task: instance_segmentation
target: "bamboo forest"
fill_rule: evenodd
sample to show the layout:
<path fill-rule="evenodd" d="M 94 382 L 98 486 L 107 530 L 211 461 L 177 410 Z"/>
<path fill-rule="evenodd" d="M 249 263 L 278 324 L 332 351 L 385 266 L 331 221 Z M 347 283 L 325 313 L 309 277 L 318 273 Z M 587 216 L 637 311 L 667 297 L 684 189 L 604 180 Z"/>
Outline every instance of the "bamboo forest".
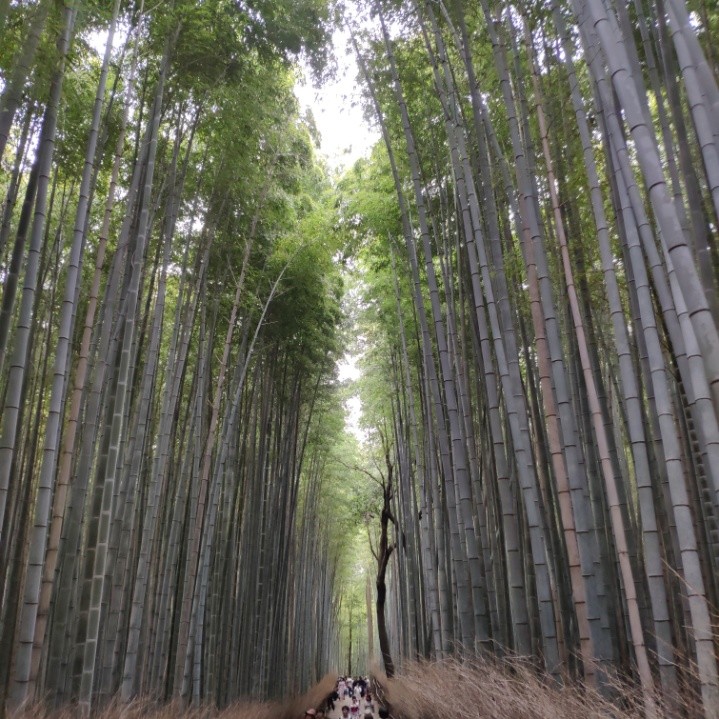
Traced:
<path fill-rule="evenodd" d="M 0 0 L 0 718 L 140 717 L 254 719 L 350 716 L 333 699 L 348 677 L 367 677 L 366 718 L 719 719 L 719 5 L 704 0 Z M 326 147 L 330 134 L 341 147 L 333 157 Z"/>

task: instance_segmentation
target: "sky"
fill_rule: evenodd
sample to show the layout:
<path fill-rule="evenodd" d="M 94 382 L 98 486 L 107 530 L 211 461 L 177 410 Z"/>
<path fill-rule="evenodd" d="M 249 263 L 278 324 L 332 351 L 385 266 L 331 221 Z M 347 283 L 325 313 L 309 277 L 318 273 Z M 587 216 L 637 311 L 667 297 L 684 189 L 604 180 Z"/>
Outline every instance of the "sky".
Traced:
<path fill-rule="evenodd" d="M 336 77 L 319 87 L 312 87 L 309 72 L 305 72 L 306 80 L 298 84 L 295 91 L 302 107 L 311 109 L 318 129 L 322 137 L 321 151 L 326 157 L 331 169 L 338 171 L 351 166 L 357 159 L 368 154 L 370 149 L 380 138 L 379 129 L 364 118 L 360 100 L 360 89 L 357 84 L 358 68 L 352 52 L 347 53 L 348 35 L 344 30 L 335 30 L 332 37 L 337 65 Z"/>

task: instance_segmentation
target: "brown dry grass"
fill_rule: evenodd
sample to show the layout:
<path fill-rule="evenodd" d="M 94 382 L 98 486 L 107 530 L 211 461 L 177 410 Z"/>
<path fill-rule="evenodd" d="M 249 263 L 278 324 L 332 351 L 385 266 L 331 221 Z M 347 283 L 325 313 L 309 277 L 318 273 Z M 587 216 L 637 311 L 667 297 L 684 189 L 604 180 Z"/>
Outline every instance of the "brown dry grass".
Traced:
<path fill-rule="evenodd" d="M 561 685 L 536 671 L 530 664 L 515 660 L 475 660 L 462 663 L 454 660 L 415 663 L 404 668 L 400 675 L 390 680 L 375 673 L 373 677 L 379 685 L 379 694 L 389 706 L 394 719 L 533 719 L 640 719 L 644 716 L 636 689 L 632 691 L 625 687 L 617 686 L 612 702 L 593 691 L 575 683 Z"/>
<path fill-rule="evenodd" d="M 645 719 L 638 687 L 614 682 L 611 700 L 576 682 L 560 684 L 539 672 L 531 663 L 513 658 L 413 663 L 403 668 L 401 674 L 390 680 L 375 670 L 372 675 L 379 702 L 388 704 L 393 719 Z M 116 703 L 92 714 L 92 719 L 303 719 L 305 710 L 310 707 L 319 708 L 334 686 L 337 676 L 329 674 L 303 696 L 281 703 L 240 702 L 222 710 L 210 707 L 187 709 L 174 705 L 158 705 L 147 700 L 139 700 L 127 705 Z M 75 719 L 81 716 L 76 706 L 56 711 L 47 711 L 40 705 L 33 705 L 11 715 L 9 719 Z M 680 706 L 678 714 L 690 719 L 703 716 L 699 702 L 675 699 Z"/>
<path fill-rule="evenodd" d="M 319 707 L 335 686 L 337 674 L 328 674 L 303 696 L 283 702 L 257 702 L 245 701 L 235 703 L 222 710 L 209 706 L 194 708 L 184 708 L 176 704 L 167 704 L 161 705 L 146 699 L 139 699 L 128 704 L 114 702 L 102 709 L 92 713 L 92 719 L 303 719 L 305 710 L 310 707 Z M 79 719 L 82 715 L 78 706 L 69 706 L 55 710 L 49 710 L 41 704 L 30 704 L 19 710 L 9 714 L 7 719 Z"/>

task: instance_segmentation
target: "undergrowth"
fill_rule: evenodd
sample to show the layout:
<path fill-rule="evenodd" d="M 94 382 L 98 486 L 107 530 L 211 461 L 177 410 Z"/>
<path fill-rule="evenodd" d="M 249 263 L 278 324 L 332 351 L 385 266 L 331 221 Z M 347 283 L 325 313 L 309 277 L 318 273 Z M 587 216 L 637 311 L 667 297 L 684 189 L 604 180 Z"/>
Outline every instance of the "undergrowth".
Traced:
<path fill-rule="evenodd" d="M 449 660 L 411 663 L 391 680 L 377 673 L 373 675 L 380 698 L 390 707 L 393 719 L 545 719 L 646 719 L 647 715 L 638 686 L 615 679 L 605 684 L 605 691 L 601 693 L 576 681 L 559 682 L 540 672 L 529 662 L 514 658 L 502 660 L 496 659 Z M 687 692 L 688 699 L 673 697 L 671 711 L 665 714 L 656 698 L 656 716 L 682 716 L 688 719 L 698 719 L 704 716 L 698 701 Z"/>
<path fill-rule="evenodd" d="M 614 680 L 602 693 L 574 681 L 559 682 L 540 672 L 530 662 L 514 659 L 495 659 L 449 660 L 411 663 L 403 667 L 401 673 L 389 680 L 377 670 L 371 674 L 379 702 L 389 708 L 391 719 L 645 719 L 647 715 L 638 686 Z M 239 702 L 220 710 L 213 707 L 185 708 L 176 704 L 161 705 L 146 699 L 139 699 L 125 705 L 117 701 L 92 713 L 90 719 L 303 719 L 307 707 L 320 708 L 334 687 L 337 675 L 329 674 L 304 695 L 285 702 Z M 8 715 L 8 719 L 78 719 L 82 716 L 77 705 L 51 711 L 40 704 L 33 704 Z M 688 719 L 698 719 L 703 716 L 699 701 L 674 697 L 672 711 L 666 714 L 659 709 L 656 716 L 679 715 Z"/>

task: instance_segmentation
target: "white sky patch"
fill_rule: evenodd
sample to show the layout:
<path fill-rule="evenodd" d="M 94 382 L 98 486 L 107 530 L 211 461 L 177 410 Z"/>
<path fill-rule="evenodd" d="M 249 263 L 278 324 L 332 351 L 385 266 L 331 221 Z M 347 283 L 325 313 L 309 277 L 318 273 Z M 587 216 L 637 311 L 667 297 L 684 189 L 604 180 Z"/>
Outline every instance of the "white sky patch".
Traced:
<path fill-rule="evenodd" d="M 353 434 L 360 444 L 364 443 L 367 439 L 367 432 L 360 427 L 360 423 L 362 415 L 362 403 L 359 395 L 354 395 L 345 402 L 345 425 L 348 431 Z"/>
<path fill-rule="evenodd" d="M 347 399 L 344 404 L 345 410 L 345 425 L 348 431 L 353 434 L 360 443 L 366 442 L 367 434 L 360 426 L 362 414 L 362 403 L 358 391 Z M 359 354 L 346 353 L 338 363 L 338 380 L 352 382 L 358 379 L 362 373 L 358 366 Z"/>
<path fill-rule="evenodd" d="M 104 54 L 109 34 L 109 30 L 106 28 L 101 30 L 93 30 L 86 35 L 85 39 L 88 43 L 95 51 L 101 59 Z M 116 27 L 113 39 L 113 50 L 116 51 L 125 43 L 130 27 L 125 23 L 119 22 Z"/>
<path fill-rule="evenodd" d="M 361 373 L 357 363 L 358 363 L 359 355 L 351 354 L 346 354 L 338 363 L 338 376 L 340 381 L 350 380 L 353 381 L 358 379 Z"/>
<path fill-rule="evenodd" d="M 321 136 L 321 151 L 334 171 L 349 167 L 359 158 L 368 155 L 371 148 L 380 138 L 379 130 L 365 119 L 361 105 L 361 88 L 357 85 L 359 72 L 354 54 L 349 46 L 349 37 L 346 30 L 334 30 L 332 39 L 336 57 L 337 68 L 335 77 L 326 81 L 321 87 L 312 87 L 309 72 L 305 72 L 305 79 L 296 85 L 295 92 L 302 108 L 310 108 Z"/>

